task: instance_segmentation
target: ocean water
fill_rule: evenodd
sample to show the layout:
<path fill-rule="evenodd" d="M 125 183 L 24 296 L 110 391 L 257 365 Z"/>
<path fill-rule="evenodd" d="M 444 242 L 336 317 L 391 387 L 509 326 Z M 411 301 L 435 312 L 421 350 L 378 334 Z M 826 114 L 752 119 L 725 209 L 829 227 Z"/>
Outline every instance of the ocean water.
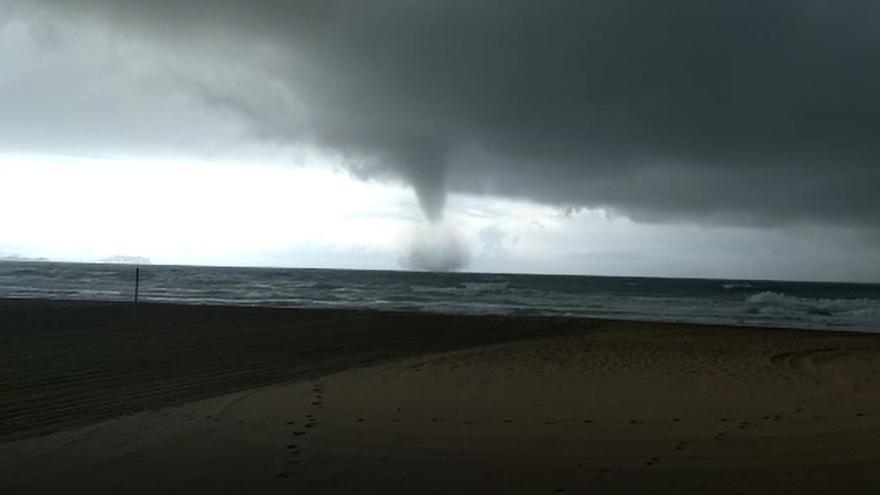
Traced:
<path fill-rule="evenodd" d="M 443 313 L 576 316 L 622 319 L 712 323 L 777 327 L 880 331 L 880 284 L 854 284 L 729 280 L 416 272 L 168 266 L 141 266 L 140 300 L 159 302 L 317 308 L 349 308 L 375 310 L 411 310 Z M 128 265 L 0 262 L 0 298 L 31 298 L 124 301 L 133 299 L 135 267 Z"/>

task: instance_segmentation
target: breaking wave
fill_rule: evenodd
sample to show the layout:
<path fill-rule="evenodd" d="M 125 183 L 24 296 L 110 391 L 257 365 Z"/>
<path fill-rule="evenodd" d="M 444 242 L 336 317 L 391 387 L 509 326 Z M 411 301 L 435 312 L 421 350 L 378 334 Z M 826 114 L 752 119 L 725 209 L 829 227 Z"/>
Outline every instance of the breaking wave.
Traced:
<path fill-rule="evenodd" d="M 844 318 L 854 320 L 871 320 L 880 317 L 880 300 L 860 298 L 856 299 L 808 298 L 788 295 L 780 292 L 765 291 L 750 296 L 745 300 L 750 312 L 766 315 L 802 315 L 821 318 Z"/>
<path fill-rule="evenodd" d="M 728 283 L 722 285 L 725 290 L 750 289 L 754 289 L 754 286 L 752 284 L 745 282 L 736 282 L 732 283 Z"/>
<path fill-rule="evenodd" d="M 509 282 L 463 282 L 456 286 L 444 287 L 420 285 L 416 285 L 410 286 L 410 291 L 418 293 L 456 294 L 466 295 L 473 294 L 488 292 L 502 292 L 509 289 Z"/>

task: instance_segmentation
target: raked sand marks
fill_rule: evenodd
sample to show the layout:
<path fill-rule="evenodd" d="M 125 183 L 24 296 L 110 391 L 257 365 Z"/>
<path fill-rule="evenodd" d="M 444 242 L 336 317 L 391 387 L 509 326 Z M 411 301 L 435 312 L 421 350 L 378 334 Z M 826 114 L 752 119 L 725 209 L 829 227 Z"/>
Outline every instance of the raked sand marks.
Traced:
<path fill-rule="evenodd" d="M 332 372 L 394 359 L 508 341 L 588 331 L 599 323 L 574 319 L 485 317 L 349 311 L 183 305 L 146 303 L 139 306 L 137 325 L 132 326 L 130 304 L 74 301 L 0 300 L 0 442 L 85 425 L 126 414 L 180 404 L 255 387 L 313 378 Z"/>

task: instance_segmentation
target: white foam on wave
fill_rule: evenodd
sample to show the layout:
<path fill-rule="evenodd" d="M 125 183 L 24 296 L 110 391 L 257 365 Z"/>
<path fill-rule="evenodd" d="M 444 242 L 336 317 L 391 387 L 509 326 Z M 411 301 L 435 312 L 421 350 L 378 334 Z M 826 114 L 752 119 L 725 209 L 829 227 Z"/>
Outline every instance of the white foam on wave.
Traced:
<path fill-rule="evenodd" d="M 509 286 L 509 282 L 464 282 L 462 285 L 466 290 L 475 291 L 491 292 L 502 291 L 507 290 Z"/>
<path fill-rule="evenodd" d="M 410 291 L 420 293 L 453 294 L 463 295 L 490 292 L 500 292 L 508 290 L 509 286 L 509 282 L 464 282 L 459 285 L 451 287 L 444 287 L 417 285 L 410 286 Z"/>
<path fill-rule="evenodd" d="M 723 288 L 727 290 L 744 289 L 752 289 L 755 287 L 749 283 L 745 282 L 735 282 L 731 283 L 723 284 Z"/>
<path fill-rule="evenodd" d="M 788 295 L 779 292 L 765 291 L 746 297 L 746 303 L 749 311 L 767 315 L 776 315 L 783 316 L 798 315 L 813 319 L 841 319 L 861 321 L 875 321 L 880 318 L 880 300 L 862 298 L 852 299 L 809 298 Z"/>

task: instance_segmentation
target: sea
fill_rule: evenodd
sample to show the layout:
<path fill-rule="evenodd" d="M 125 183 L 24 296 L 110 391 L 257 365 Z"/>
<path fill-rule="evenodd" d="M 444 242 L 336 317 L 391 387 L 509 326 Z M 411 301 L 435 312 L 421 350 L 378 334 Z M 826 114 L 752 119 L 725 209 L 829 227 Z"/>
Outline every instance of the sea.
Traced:
<path fill-rule="evenodd" d="M 139 301 L 167 303 L 374 310 L 493 315 L 537 315 L 705 323 L 769 327 L 847 330 L 880 332 L 880 284 L 820 283 L 775 281 L 547 275 L 308 269 L 175 266 L 140 265 Z M 106 301 L 132 301 L 135 288 L 135 265 L 38 262 L 0 262 L 0 298 L 17 298 Z"/>

